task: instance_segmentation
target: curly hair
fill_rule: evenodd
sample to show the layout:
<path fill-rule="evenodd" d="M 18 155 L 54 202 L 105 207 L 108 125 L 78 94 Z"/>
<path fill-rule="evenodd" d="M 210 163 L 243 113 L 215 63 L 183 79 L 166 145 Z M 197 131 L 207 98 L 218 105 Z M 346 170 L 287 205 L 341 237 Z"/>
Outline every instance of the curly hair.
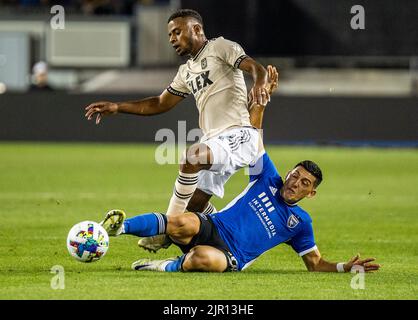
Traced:
<path fill-rule="evenodd" d="M 168 23 L 173 20 L 180 17 L 190 17 L 195 19 L 196 20 L 203 26 L 203 20 L 201 16 L 197 11 L 190 9 L 180 9 L 173 13 L 169 18 L 167 23 Z"/>

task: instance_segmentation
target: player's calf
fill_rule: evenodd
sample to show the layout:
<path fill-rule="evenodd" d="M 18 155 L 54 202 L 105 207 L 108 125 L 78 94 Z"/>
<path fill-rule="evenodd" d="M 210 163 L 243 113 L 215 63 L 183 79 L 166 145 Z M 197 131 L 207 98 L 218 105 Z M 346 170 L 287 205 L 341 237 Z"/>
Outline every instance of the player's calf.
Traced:
<path fill-rule="evenodd" d="M 207 170 L 211 169 L 213 156 L 209 147 L 204 144 L 196 144 L 188 148 L 181 162 L 180 167 L 179 174 L 176 180 L 173 193 L 167 211 L 167 215 L 170 215 L 178 213 L 183 213 L 186 209 L 190 200 L 192 197 L 197 187 L 199 174 L 199 170 Z"/>
<path fill-rule="evenodd" d="M 216 212 L 216 210 L 213 206 L 209 201 L 211 199 L 212 195 L 205 192 L 197 188 L 194 193 L 187 206 L 186 211 L 191 212 L 193 212 L 206 213 L 204 214 Z M 209 211 L 211 212 L 206 212 Z"/>

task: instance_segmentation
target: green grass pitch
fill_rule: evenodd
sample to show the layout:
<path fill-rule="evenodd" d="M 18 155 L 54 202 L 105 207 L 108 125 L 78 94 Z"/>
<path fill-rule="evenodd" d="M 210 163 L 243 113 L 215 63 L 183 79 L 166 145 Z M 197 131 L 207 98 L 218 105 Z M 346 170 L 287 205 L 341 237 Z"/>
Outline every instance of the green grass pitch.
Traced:
<path fill-rule="evenodd" d="M 364 289 L 353 289 L 350 285 L 354 274 L 307 273 L 301 259 L 286 245 L 279 246 L 263 255 L 245 272 L 217 274 L 133 272 L 130 268 L 131 262 L 144 257 L 164 258 L 177 255 L 181 252 L 174 246 L 155 255 L 139 250 L 135 236 L 111 238 L 109 251 L 101 261 L 85 264 L 76 261 L 67 253 L 66 236 L 72 225 L 83 220 L 101 220 L 105 212 L 113 208 L 125 209 L 129 216 L 152 211 L 165 211 L 178 170 L 177 165 L 158 166 L 153 158 L 156 146 L 125 144 L 64 144 L 0 143 L 0 299 L 249 299 L 416 299 L 418 295 L 418 151 L 405 149 L 372 149 L 285 147 L 268 146 L 267 150 L 282 175 L 298 161 L 308 159 L 318 162 L 322 168 L 325 179 L 314 199 L 302 201 L 301 205 L 312 215 L 317 244 L 324 258 L 335 262 L 346 261 L 358 252 L 364 257 L 369 256 L 376 257 L 382 268 L 380 272 L 364 276 Z M 225 199 L 214 199 L 214 203 L 219 210 L 244 189 L 248 179 L 241 171 L 227 183 Z M 63 266 L 65 289 L 51 289 L 51 281 L 55 275 L 50 270 L 55 265 Z"/>

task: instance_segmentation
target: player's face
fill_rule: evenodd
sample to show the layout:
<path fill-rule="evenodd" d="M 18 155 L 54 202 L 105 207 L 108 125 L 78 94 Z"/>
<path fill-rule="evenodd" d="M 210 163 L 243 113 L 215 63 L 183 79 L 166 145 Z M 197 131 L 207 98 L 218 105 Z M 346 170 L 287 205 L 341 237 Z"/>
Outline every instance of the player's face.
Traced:
<path fill-rule="evenodd" d="M 48 80 L 48 76 L 46 72 L 43 72 L 36 75 L 36 83 L 38 84 L 42 84 L 40 85 L 46 84 L 47 80 Z"/>
<path fill-rule="evenodd" d="M 298 166 L 288 173 L 280 194 L 287 203 L 295 203 L 306 197 L 310 198 L 314 196 L 316 192 L 314 188 L 314 183 L 316 179 L 313 175 L 304 168 L 302 166 Z"/>
<path fill-rule="evenodd" d="M 168 23 L 168 31 L 169 41 L 179 56 L 190 55 L 193 53 L 193 46 L 195 34 L 194 33 L 194 25 L 196 24 L 194 20 L 180 17 L 173 20 Z"/>

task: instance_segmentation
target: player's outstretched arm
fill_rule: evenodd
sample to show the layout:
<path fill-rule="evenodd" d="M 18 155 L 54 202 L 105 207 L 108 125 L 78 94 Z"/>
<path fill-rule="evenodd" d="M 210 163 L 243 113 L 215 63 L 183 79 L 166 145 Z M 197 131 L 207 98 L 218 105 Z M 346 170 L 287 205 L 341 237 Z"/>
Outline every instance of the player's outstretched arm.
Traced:
<path fill-rule="evenodd" d="M 337 263 L 327 261 L 322 258 L 319 250 L 315 250 L 303 256 L 302 258 L 308 270 L 314 272 L 340 272 L 337 268 Z M 344 272 L 350 272 L 353 267 L 361 268 L 366 272 L 371 272 L 379 270 L 380 266 L 379 264 L 372 263 L 376 258 L 367 258 L 361 260 L 359 254 L 358 254 L 340 267 L 343 268 Z"/>
<path fill-rule="evenodd" d="M 169 93 L 166 89 L 160 96 L 150 97 L 139 101 L 119 102 L 114 103 L 106 101 L 96 102 L 91 104 L 85 108 L 86 112 L 85 116 L 89 121 L 96 115 L 96 124 L 99 124 L 103 116 L 112 115 L 119 113 L 136 114 L 138 115 L 149 116 L 163 113 L 171 109 L 185 98 Z"/>
<path fill-rule="evenodd" d="M 265 105 L 261 105 L 254 102 L 250 97 L 249 105 L 250 121 L 252 126 L 256 128 L 261 129 L 262 127 Z M 268 76 L 268 81 L 266 87 L 270 95 L 276 90 L 278 86 L 279 76 L 278 72 L 276 68 L 270 65 L 267 66 Z"/>
<path fill-rule="evenodd" d="M 249 94 L 251 100 L 258 104 L 262 105 L 266 105 L 269 100 L 270 102 L 270 95 L 266 87 L 268 80 L 268 73 L 266 69 L 259 63 L 250 57 L 246 57 L 239 65 L 239 69 L 248 73 L 253 77 L 254 84 Z"/>

